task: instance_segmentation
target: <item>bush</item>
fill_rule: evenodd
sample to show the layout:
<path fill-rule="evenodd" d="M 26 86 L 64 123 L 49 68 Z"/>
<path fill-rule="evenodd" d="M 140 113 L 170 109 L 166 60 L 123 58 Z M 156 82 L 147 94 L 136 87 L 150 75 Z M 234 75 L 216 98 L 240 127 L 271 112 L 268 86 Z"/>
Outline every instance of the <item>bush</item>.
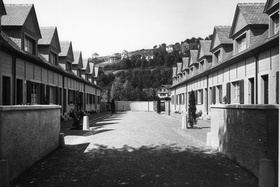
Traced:
<path fill-rule="evenodd" d="M 73 118 L 74 122 L 73 123 L 73 127 L 76 129 L 81 129 L 82 125 L 81 127 L 81 119 L 82 121 L 84 114 L 85 116 L 85 112 L 82 109 L 82 104 L 80 94 L 78 92 L 75 94 L 74 105 L 74 109 L 71 109 L 70 113 L 69 111 L 69 116 Z"/>
<path fill-rule="evenodd" d="M 194 91 L 191 91 L 190 94 L 189 104 L 188 108 L 189 106 L 188 111 L 188 121 L 190 126 L 193 127 L 193 125 L 197 123 L 196 116 L 197 118 L 196 113 L 196 101 Z"/>

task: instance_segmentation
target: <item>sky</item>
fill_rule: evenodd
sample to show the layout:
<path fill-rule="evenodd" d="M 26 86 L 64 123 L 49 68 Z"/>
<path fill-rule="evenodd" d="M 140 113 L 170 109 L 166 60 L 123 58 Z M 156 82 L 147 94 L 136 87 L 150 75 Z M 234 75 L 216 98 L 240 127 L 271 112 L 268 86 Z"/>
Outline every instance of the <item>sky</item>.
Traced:
<path fill-rule="evenodd" d="M 82 51 L 83 58 L 87 58 L 91 57 L 93 53 L 98 53 L 100 56 L 111 55 L 115 53 L 122 53 L 123 50 L 131 51 L 141 49 L 149 49 L 157 45 L 164 43 L 168 45 L 183 41 L 192 37 L 199 37 L 204 38 L 213 33 L 214 26 L 224 25 L 231 27 L 237 3 L 265 3 L 267 0 L 78 0 L 2 0 L 6 4 L 34 4 L 39 26 L 57 26 L 60 41 L 72 41 L 73 51 Z"/>

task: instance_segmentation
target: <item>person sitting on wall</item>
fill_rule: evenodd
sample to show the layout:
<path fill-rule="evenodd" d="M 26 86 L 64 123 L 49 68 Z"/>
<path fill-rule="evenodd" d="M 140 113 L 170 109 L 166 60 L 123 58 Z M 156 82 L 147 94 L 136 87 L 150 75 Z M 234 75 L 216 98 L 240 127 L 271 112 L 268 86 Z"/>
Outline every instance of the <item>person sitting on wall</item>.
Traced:
<path fill-rule="evenodd" d="M 113 115 L 115 112 L 115 103 L 114 99 L 112 99 L 111 104 L 111 109 Z"/>

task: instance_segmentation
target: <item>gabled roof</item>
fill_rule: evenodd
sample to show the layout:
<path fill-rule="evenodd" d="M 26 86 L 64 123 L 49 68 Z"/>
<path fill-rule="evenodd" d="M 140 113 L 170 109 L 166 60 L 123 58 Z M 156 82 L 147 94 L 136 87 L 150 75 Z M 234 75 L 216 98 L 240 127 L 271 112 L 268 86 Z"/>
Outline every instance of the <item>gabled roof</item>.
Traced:
<path fill-rule="evenodd" d="M 183 73 L 182 72 L 182 62 L 177 62 L 177 74 Z"/>
<path fill-rule="evenodd" d="M 0 17 L 7 14 L 6 11 L 3 1 L 4 0 L 1 0 L 0 3 Z"/>
<path fill-rule="evenodd" d="M 162 89 L 160 88 L 165 88 L 169 90 L 170 89 L 172 85 L 162 85 L 156 90 Z"/>
<path fill-rule="evenodd" d="M 189 66 L 191 66 L 199 62 L 197 60 L 198 55 L 197 57 L 198 53 L 198 50 L 190 50 L 190 57 Z"/>
<path fill-rule="evenodd" d="M 188 70 L 189 61 L 189 57 L 182 57 L 183 63 L 182 67 L 182 71 L 186 70 L 187 68 Z"/>
<path fill-rule="evenodd" d="M 210 56 L 213 54 L 210 52 L 211 40 L 200 40 L 200 45 L 198 53 L 198 59 L 199 59 L 205 56 Z"/>
<path fill-rule="evenodd" d="M 41 35 L 37 18 L 35 10 L 34 5 L 26 4 L 25 5 L 21 4 L 5 4 L 5 7 L 7 15 L 3 16 L 1 22 L 1 23 L 3 27 L 8 26 L 21 26 L 26 28 L 30 30 L 35 33 L 38 37 L 39 38 L 41 38 Z"/>
<path fill-rule="evenodd" d="M 214 48 L 222 44 L 233 44 L 233 41 L 230 37 L 229 39 L 229 35 L 231 28 L 231 26 L 215 26 L 214 29 L 213 34 L 213 38 L 211 42 L 210 49 L 210 51 Z"/>
<path fill-rule="evenodd" d="M 89 61 L 89 67 L 90 71 L 89 74 L 91 74 L 94 78 L 95 75 L 94 66 L 95 68 L 94 63 L 90 63 Z"/>
<path fill-rule="evenodd" d="M 89 74 L 90 72 L 89 62 L 88 59 L 83 59 L 83 66 L 82 70 Z"/>
<path fill-rule="evenodd" d="M 82 52 L 80 51 L 75 51 L 73 52 L 74 56 L 74 63 L 73 61 L 72 65 L 78 65 L 76 66 L 80 69 L 84 68 L 83 67 Z"/>
<path fill-rule="evenodd" d="M 267 0 L 266 5 L 265 3 L 264 13 L 268 13 L 273 7 L 276 7 L 274 8 L 279 10 L 279 0 Z"/>
<path fill-rule="evenodd" d="M 237 32 L 243 28 L 248 25 L 267 25 L 268 23 L 268 17 L 267 15 L 263 13 L 265 5 L 264 3 L 239 3 L 237 5 L 233 21 L 230 33 L 230 36 Z M 239 23 L 242 22 L 241 24 Z"/>
<path fill-rule="evenodd" d="M 38 45 L 50 45 L 54 47 L 54 48 L 58 50 L 59 54 L 61 51 L 61 49 L 58 36 L 57 29 L 56 27 L 40 27 L 41 35 L 42 33 L 42 38 L 38 41 Z"/>
<path fill-rule="evenodd" d="M 59 53 L 59 57 L 68 57 L 73 63 L 74 59 L 72 46 L 72 42 L 68 41 L 60 41 L 61 53 Z"/>

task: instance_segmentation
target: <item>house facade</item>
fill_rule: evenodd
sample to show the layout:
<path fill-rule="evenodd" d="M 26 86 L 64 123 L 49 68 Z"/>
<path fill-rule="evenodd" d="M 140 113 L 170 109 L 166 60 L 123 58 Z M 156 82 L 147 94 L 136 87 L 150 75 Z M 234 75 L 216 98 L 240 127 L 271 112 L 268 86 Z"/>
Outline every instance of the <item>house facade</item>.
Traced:
<path fill-rule="evenodd" d="M 74 96 L 79 93 L 84 110 L 99 110 L 100 88 L 89 79 L 91 75 L 83 76 L 83 69 L 82 56 L 81 52 L 73 52 L 72 43 L 65 41 L 60 41 L 57 29 L 56 27 L 40 27 L 36 15 L 35 9 L 33 5 L 11 5 L 5 4 L 4 7 L 5 12 L 1 12 L 1 33 L 0 40 L 1 44 L 0 53 L 0 105 L 45 104 L 54 104 L 62 106 L 61 113 L 66 115 L 74 106 Z M 87 104 L 89 95 L 94 102 Z"/>
<path fill-rule="evenodd" d="M 173 72 L 171 92 L 171 111 L 187 112 L 188 108 L 187 105 L 190 91 L 194 91 L 195 93 L 198 111 L 202 111 L 203 117 L 211 117 L 211 106 L 222 104 L 279 104 L 279 5 L 279 1 L 268 0 L 266 4 L 260 3 L 242 3 L 237 5 L 232 25 L 230 26 L 218 26 L 214 27 L 213 36 L 212 41 L 208 40 L 201 40 L 198 51 L 190 50 L 190 57 L 184 57 L 183 62 L 177 63 L 177 67 L 173 67 Z"/>

